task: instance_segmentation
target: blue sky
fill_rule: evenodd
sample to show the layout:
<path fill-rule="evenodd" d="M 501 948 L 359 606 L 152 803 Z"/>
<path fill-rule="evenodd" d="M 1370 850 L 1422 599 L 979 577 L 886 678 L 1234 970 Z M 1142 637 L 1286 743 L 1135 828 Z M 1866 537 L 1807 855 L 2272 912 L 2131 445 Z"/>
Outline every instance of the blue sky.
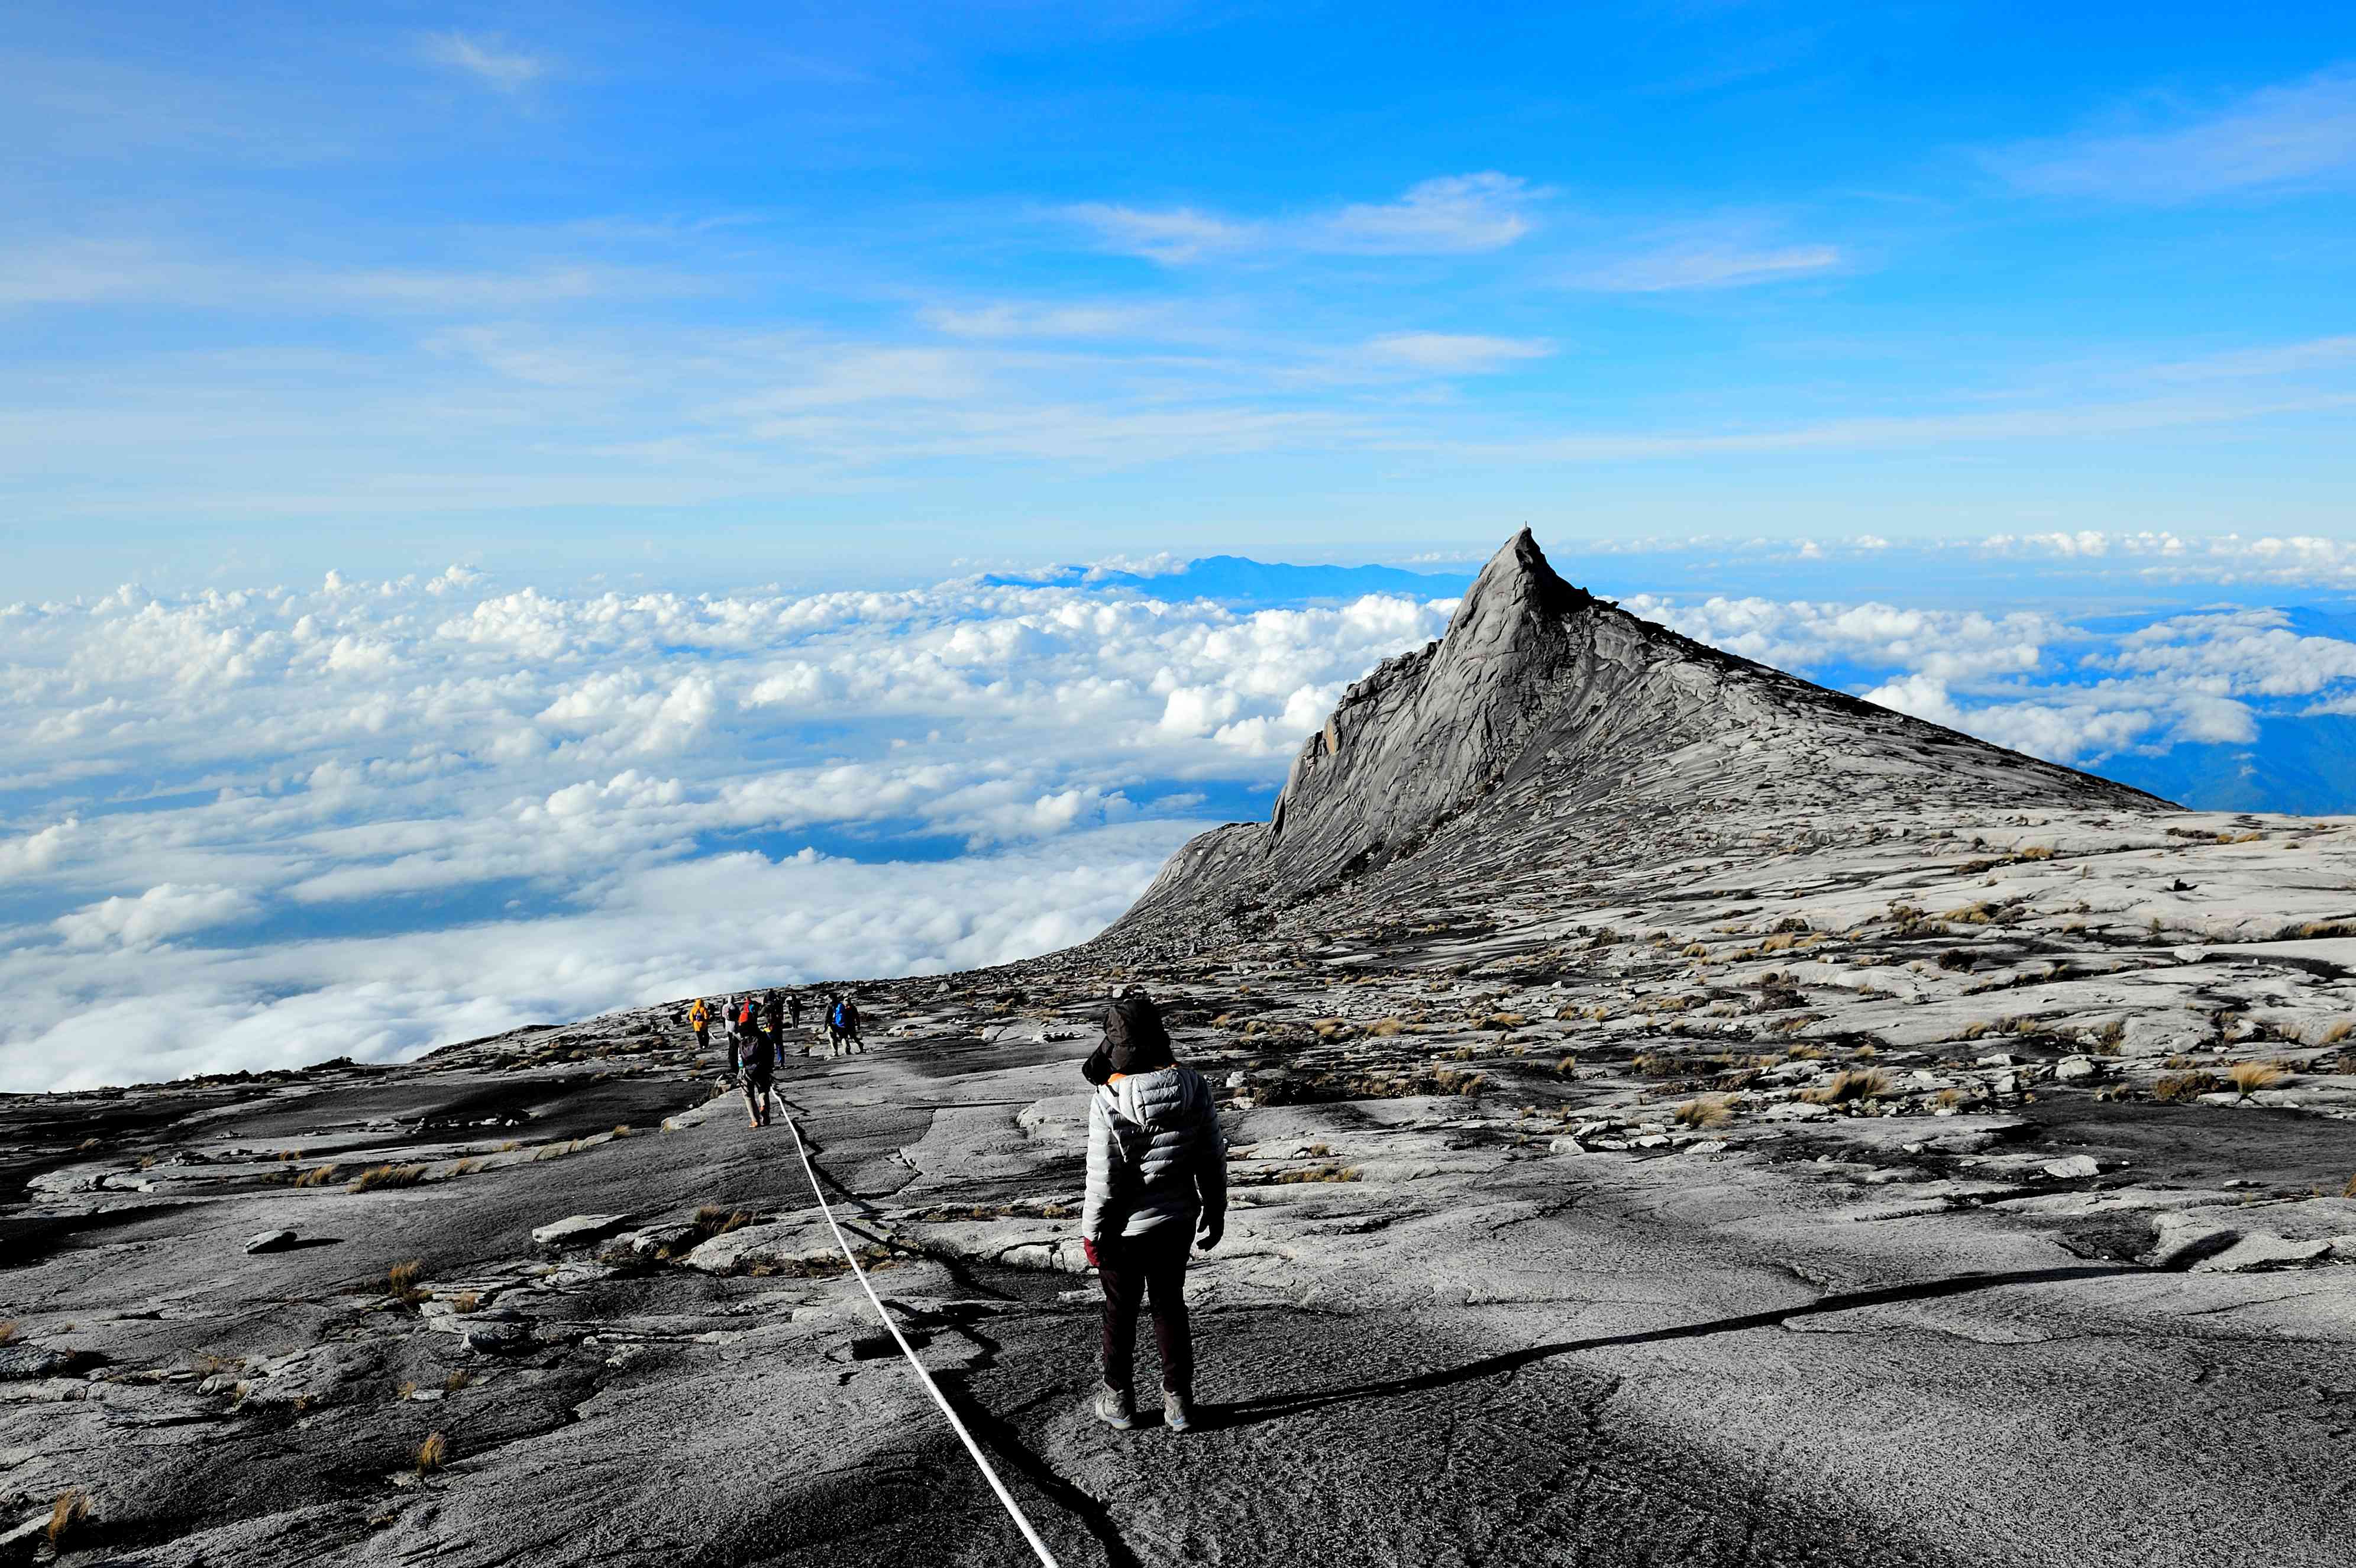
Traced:
<path fill-rule="evenodd" d="M 471 564 L 581 583 L 928 582 L 946 568 L 1162 552 L 1361 561 L 1483 549 L 1524 520 L 1561 547 L 1644 538 L 1967 539 L 2055 531 L 2345 538 L 2353 473 L 2356 16 L 2336 7 L 1665 5 L 1565 8 L 1195 5 L 160 7 L 19 5 L 1 33 L 0 510 L 20 594 Z"/>

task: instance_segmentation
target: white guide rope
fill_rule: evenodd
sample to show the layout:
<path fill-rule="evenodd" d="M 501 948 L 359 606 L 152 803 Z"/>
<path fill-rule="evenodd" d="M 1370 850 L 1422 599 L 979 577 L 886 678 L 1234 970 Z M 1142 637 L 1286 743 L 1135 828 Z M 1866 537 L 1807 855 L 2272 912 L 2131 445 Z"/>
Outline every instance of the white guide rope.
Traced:
<path fill-rule="evenodd" d="M 878 1315 L 931 1397 L 964 1445 L 989 1484 L 1044 1568 L 1059 1568 L 1057 1561 L 1008 1490 L 977 1443 L 932 1378 L 874 1291 L 839 1226 L 825 1198 L 794 1116 L 788 1111 L 785 1115 L 813 1191 L 836 1242 Z"/>

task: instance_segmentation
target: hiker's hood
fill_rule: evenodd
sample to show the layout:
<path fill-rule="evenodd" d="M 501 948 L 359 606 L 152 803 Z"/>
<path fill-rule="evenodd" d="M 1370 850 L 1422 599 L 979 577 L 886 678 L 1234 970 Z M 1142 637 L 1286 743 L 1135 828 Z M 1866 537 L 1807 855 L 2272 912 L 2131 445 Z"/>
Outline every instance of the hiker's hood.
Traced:
<path fill-rule="evenodd" d="M 1175 1065 L 1159 1070 L 1123 1077 L 1119 1083 L 1102 1086 L 1098 1093 L 1119 1116 L 1140 1126 L 1153 1130 L 1182 1127 L 1210 1114 L 1210 1093 L 1206 1082 L 1192 1069 Z"/>

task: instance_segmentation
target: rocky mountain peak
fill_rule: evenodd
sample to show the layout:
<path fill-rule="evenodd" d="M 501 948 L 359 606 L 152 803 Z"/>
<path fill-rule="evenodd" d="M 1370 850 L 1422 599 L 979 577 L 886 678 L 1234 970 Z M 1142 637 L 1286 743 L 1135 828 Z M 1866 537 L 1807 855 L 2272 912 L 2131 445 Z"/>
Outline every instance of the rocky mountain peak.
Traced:
<path fill-rule="evenodd" d="M 1545 628 L 1547 620 L 1594 603 L 1592 595 L 1563 580 L 1551 566 L 1526 526 L 1489 559 L 1451 617 L 1445 642 L 1466 642 L 1492 645 L 1529 630 Z"/>
<path fill-rule="evenodd" d="M 1948 805 L 2097 805 L 2142 811 L 2165 805 L 2138 791 L 2036 760 L 1812 684 L 1648 623 L 1563 580 L 1525 528 L 1492 557 L 1457 607 L 1443 639 L 1388 661 L 1349 688 L 1323 727 L 1299 751 L 1269 823 L 1218 828 L 1184 847 L 1116 932 L 1158 912 L 1199 921 L 1208 911 L 1289 904 L 1365 880 L 1454 876 L 1480 864 L 1569 863 L 1577 842 L 1616 823 L 1653 837 L 1667 823 L 1694 822 L 1697 840 L 1745 831 L 1746 811 L 1826 824 Z"/>

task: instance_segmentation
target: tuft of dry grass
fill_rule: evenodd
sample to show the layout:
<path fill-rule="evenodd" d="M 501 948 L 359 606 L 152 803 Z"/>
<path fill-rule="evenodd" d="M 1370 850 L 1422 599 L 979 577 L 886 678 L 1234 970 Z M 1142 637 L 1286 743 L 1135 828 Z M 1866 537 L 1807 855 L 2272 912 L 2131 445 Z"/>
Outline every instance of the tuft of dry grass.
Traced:
<path fill-rule="evenodd" d="M 1681 1125 L 1697 1129 L 1720 1126 L 1731 1121 L 1734 1114 L 1731 1097 L 1724 1094 L 1706 1094 L 1681 1103 L 1673 1112 L 1673 1119 Z"/>
<path fill-rule="evenodd" d="M 20 1329 L 17 1322 L 14 1320 L 0 1320 L 0 1347 L 14 1343 L 19 1336 Z"/>
<path fill-rule="evenodd" d="M 614 1139 L 626 1139 L 633 1136 L 633 1129 L 627 1125 L 617 1125 L 612 1129 L 611 1136 Z"/>
<path fill-rule="evenodd" d="M 2163 1074 L 2156 1083 L 2152 1092 L 2155 1099 L 2171 1103 L 2194 1101 L 2205 1094 L 2220 1091 L 2226 1085 L 2216 1076 L 2204 1071 L 2191 1070 Z"/>
<path fill-rule="evenodd" d="M 1500 1012 L 1488 1015 L 1480 1020 L 1480 1028 L 1499 1030 L 1508 1030 L 1522 1027 L 1527 1023 L 1526 1016 L 1515 1013 Z"/>
<path fill-rule="evenodd" d="M 56 1496 L 48 1520 L 43 1531 L 44 1537 L 53 1551 L 61 1552 L 68 1538 L 89 1520 L 91 1509 L 88 1494 L 80 1488 L 69 1488 Z"/>
<path fill-rule="evenodd" d="M 353 1179 L 347 1184 L 348 1190 L 357 1193 L 374 1189 L 412 1187 L 423 1182 L 426 1175 L 426 1167 L 420 1165 L 395 1166 L 388 1164 L 370 1168 Z"/>
<path fill-rule="evenodd" d="M 1372 1036 L 1382 1037 L 1397 1036 L 1407 1027 L 1397 1016 L 1389 1016 L 1377 1020 L 1366 1027 L 1366 1033 Z"/>
<path fill-rule="evenodd" d="M 1806 1091 L 1802 1096 L 1806 1102 L 1821 1104 L 1841 1104 L 1853 1100 L 1879 1098 L 1889 1093 L 1890 1081 L 1887 1073 L 1878 1069 L 1843 1070 L 1829 1083 Z"/>
<path fill-rule="evenodd" d="M 436 1431 L 428 1435 L 417 1449 L 414 1458 L 416 1472 L 421 1477 L 443 1468 L 448 1458 L 448 1442 L 444 1433 Z"/>
<path fill-rule="evenodd" d="M 2356 1175 L 2351 1175 L 2341 1189 L 2341 1197 L 2348 1199 L 2356 1199 Z"/>
<path fill-rule="evenodd" d="M 309 1168 L 294 1178 L 292 1184 L 298 1188 L 316 1188 L 334 1181 L 338 1174 L 338 1168 L 334 1163 Z"/>
<path fill-rule="evenodd" d="M 2054 847 L 2044 845 L 2034 845 L 2020 848 L 2016 855 L 2017 859 L 2024 861 L 2051 861 L 2055 856 Z"/>
<path fill-rule="evenodd" d="M 2233 1063 L 2226 1069 L 2225 1078 L 2238 1092 L 2239 1099 L 2245 1100 L 2258 1091 L 2275 1087 L 2286 1081 L 2290 1075 L 2285 1067 L 2276 1062 L 2244 1061 Z"/>
<path fill-rule="evenodd" d="M 1940 1090 L 1934 1098 L 1937 1104 L 1944 1107 L 1957 1106 L 1966 1102 L 1970 1097 L 1967 1092 L 1958 1087 L 1950 1086 Z"/>
<path fill-rule="evenodd" d="M 469 1315 L 477 1311 L 481 1304 L 481 1296 L 478 1291 L 469 1290 L 460 1294 L 452 1303 L 453 1310 L 458 1315 Z"/>
<path fill-rule="evenodd" d="M 395 1300 L 406 1305 L 412 1305 L 424 1299 L 428 1294 L 417 1285 L 423 1269 L 423 1260 L 411 1259 L 391 1265 L 387 1274 L 387 1294 Z"/>
<path fill-rule="evenodd" d="M 456 1392 L 471 1385 L 474 1380 L 471 1371 L 462 1368 L 452 1370 L 445 1378 L 443 1386 L 445 1392 Z"/>
<path fill-rule="evenodd" d="M 2325 1046 L 2337 1045 L 2348 1040 L 2351 1034 L 2356 1034 L 2356 1021 L 2343 1019 L 2331 1024 L 2323 1033 L 2319 1043 Z"/>

